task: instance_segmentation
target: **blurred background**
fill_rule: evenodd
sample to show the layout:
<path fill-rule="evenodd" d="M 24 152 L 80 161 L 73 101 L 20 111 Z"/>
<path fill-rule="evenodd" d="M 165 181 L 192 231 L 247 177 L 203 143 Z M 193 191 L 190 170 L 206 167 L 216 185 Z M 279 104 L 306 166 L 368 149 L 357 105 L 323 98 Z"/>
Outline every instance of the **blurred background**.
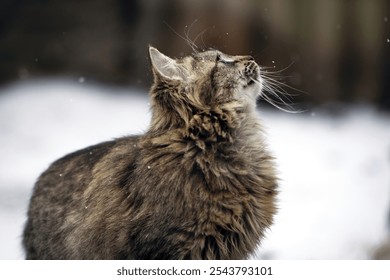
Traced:
<path fill-rule="evenodd" d="M 211 0 L 207 1 L 191 0 L 184 1 L 178 0 L 82 0 L 2 0 L 0 4 L 0 83 L 35 77 L 50 76 L 83 77 L 87 79 L 115 84 L 136 85 L 147 89 L 150 84 L 150 73 L 147 58 L 147 45 L 152 44 L 167 54 L 176 57 L 192 52 L 187 43 L 181 37 L 187 34 L 190 39 L 195 40 L 200 49 L 214 47 L 231 54 L 252 54 L 260 64 L 280 70 L 289 67 L 281 74 L 287 77 L 286 83 L 309 94 L 300 95 L 296 101 L 319 105 L 339 102 L 370 103 L 385 109 L 390 109 L 390 62 L 390 15 L 390 2 L 386 0 L 350 0 L 346 1 L 302 0 L 291 1 L 287 0 Z"/>
<path fill-rule="evenodd" d="M 186 38 L 193 40 L 200 49 L 216 48 L 230 54 L 251 54 L 268 72 L 274 72 L 286 92 L 293 94 L 294 109 L 305 109 L 303 114 L 289 114 L 273 109 L 263 102 L 259 113 L 267 127 L 270 145 L 276 156 L 281 175 L 280 211 L 273 228 L 256 258 L 316 259 L 345 259 L 390 258 L 388 241 L 390 184 L 390 2 L 386 0 L 293 0 L 130 0 L 0 0 L 0 160 L 0 224 L 9 230 L 0 232 L 0 259 L 24 258 L 19 243 L 30 193 L 36 178 L 53 160 L 76 149 L 115 137 L 145 131 L 149 121 L 147 93 L 152 79 L 147 53 L 149 43 L 173 58 L 192 53 Z"/>

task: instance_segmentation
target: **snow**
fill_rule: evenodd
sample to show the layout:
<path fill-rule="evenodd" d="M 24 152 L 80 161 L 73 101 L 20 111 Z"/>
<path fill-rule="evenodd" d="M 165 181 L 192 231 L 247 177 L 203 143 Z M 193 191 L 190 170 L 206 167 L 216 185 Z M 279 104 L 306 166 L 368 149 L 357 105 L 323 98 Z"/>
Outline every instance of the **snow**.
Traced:
<path fill-rule="evenodd" d="M 390 116 L 381 116 L 374 111 L 366 108 L 357 108 L 340 119 L 333 119 L 317 113 L 313 117 L 279 114 L 270 115 L 265 118 L 269 133 L 269 142 L 276 156 L 282 180 L 279 202 L 279 213 L 263 247 L 263 256 L 280 259 L 362 259 L 369 258 L 372 252 L 387 235 L 387 217 L 390 195 Z"/>
<path fill-rule="evenodd" d="M 387 235 L 387 218 L 390 194 L 390 116 L 368 107 L 349 108 L 344 116 L 334 118 L 319 110 L 309 114 L 290 114 L 276 111 L 260 110 L 259 114 L 266 127 L 268 143 L 275 156 L 281 180 L 278 205 L 279 209 L 275 222 L 255 257 L 278 259 L 367 259 Z M 100 142 L 125 135 L 142 133 L 148 126 L 150 118 L 147 95 L 140 90 L 133 88 L 117 88 L 94 84 L 83 78 L 74 80 L 36 80 L 19 82 L 0 88 L 0 226 L 0 259 L 24 259 L 20 243 L 28 201 L 34 182 L 41 172 L 45 170 L 52 161 L 72 151 Z"/>

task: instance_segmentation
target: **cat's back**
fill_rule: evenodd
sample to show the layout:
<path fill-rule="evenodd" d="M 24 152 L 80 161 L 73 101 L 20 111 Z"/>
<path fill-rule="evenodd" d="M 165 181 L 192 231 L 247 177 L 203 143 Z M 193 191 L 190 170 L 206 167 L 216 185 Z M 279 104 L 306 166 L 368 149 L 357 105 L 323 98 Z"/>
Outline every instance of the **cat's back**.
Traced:
<path fill-rule="evenodd" d="M 104 192 L 108 194 L 120 191 L 121 180 L 125 184 L 126 178 L 121 178 L 120 170 L 131 169 L 136 158 L 138 136 L 117 139 L 91 146 L 69 154 L 59 159 L 50 165 L 48 169 L 41 174 L 34 187 L 28 212 L 28 221 L 25 228 L 23 242 L 26 249 L 28 259 L 60 259 L 66 256 L 66 237 L 85 220 L 86 214 L 75 218 L 71 213 L 83 213 L 80 209 L 88 210 L 88 206 L 84 206 L 88 189 L 97 180 L 101 181 L 96 185 L 105 187 Z M 71 221 L 72 217 L 79 220 Z"/>

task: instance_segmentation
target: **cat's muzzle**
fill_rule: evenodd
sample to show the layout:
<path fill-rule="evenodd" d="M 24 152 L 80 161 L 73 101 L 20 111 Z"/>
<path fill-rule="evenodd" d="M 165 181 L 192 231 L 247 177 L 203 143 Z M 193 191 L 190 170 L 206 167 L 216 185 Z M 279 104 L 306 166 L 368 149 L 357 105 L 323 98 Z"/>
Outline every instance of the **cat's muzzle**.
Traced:
<path fill-rule="evenodd" d="M 255 83 L 255 81 L 258 81 L 260 76 L 260 68 L 257 63 L 253 60 L 249 60 L 251 61 L 246 62 L 244 66 L 245 66 L 244 71 L 244 75 L 247 80 L 249 86 Z"/>

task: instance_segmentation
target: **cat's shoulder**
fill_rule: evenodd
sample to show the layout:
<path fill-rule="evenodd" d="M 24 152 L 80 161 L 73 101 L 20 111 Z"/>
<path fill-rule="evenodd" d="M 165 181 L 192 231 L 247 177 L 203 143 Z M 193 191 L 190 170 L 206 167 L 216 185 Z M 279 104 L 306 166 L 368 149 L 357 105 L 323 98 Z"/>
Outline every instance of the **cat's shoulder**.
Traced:
<path fill-rule="evenodd" d="M 97 163 L 104 157 L 109 154 L 114 153 L 123 153 L 123 149 L 127 152 L 134 149 L 137 145 L 138 139 L 139 141 L 139 136 L 127 136 L 103 142 L 80 149 L 66 155 L 60 158 L 52 163 L 52 167 L 61 166 L 65 165 L 71 162 L 78 162 L 78 164 L 89 166 L 93 166 Z"/>

